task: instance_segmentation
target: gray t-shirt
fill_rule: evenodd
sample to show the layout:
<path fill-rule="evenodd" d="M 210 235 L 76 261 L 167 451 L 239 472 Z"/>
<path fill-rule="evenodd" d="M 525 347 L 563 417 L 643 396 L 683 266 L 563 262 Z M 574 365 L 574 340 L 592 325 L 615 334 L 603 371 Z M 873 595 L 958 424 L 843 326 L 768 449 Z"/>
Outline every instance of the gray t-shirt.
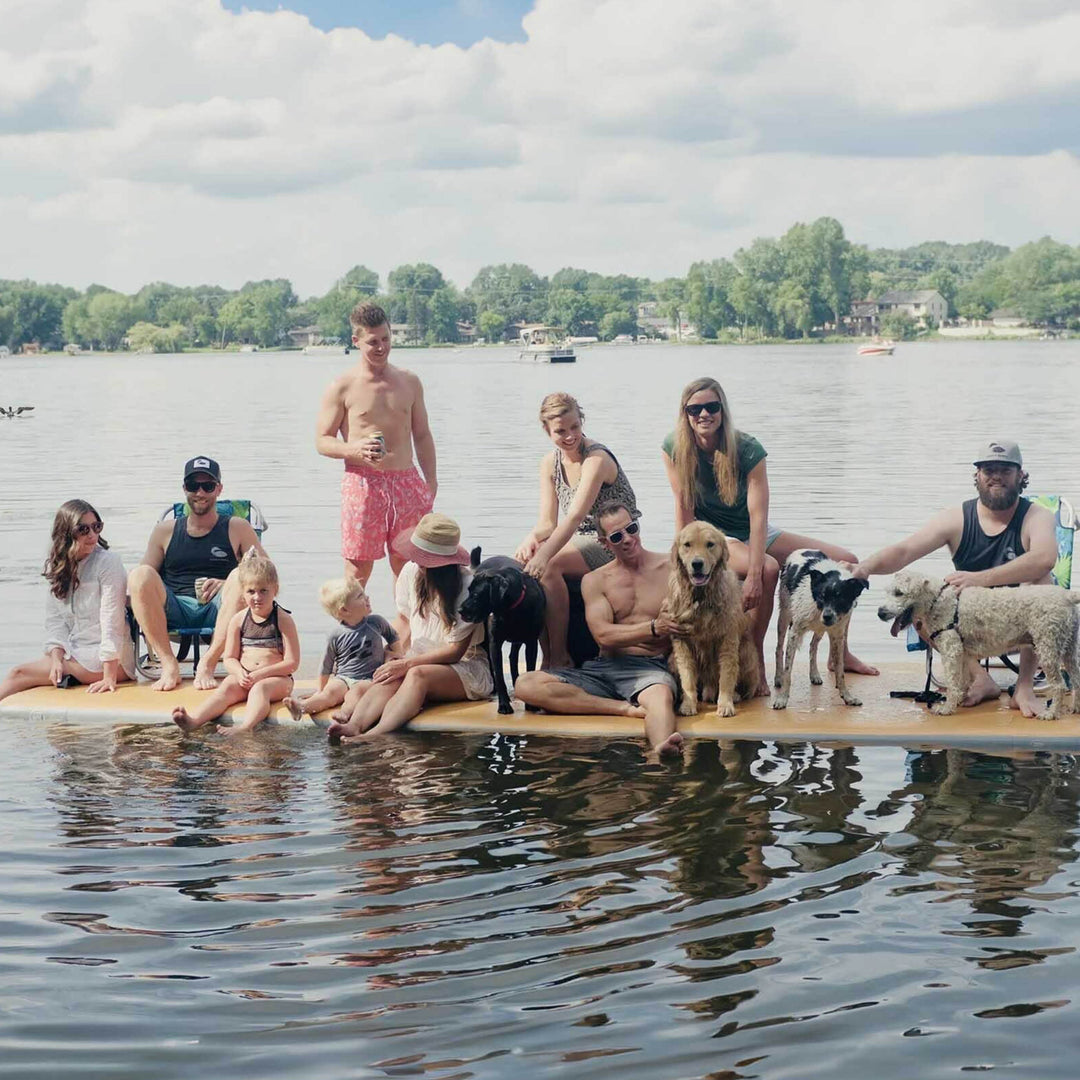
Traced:
<path fill-rule="evenodd" d="M 377 615 L 369 615 L 360 623 L 352 627 L 342 624 L 338 630 L 329 636 L 321 670 L 323 676 L 335 675 L 358 679 L 369 679 L 376 669 L 384 662 L 386 646 L 392 645 L 398 641 L 399 635 L 385 619 Z"/>

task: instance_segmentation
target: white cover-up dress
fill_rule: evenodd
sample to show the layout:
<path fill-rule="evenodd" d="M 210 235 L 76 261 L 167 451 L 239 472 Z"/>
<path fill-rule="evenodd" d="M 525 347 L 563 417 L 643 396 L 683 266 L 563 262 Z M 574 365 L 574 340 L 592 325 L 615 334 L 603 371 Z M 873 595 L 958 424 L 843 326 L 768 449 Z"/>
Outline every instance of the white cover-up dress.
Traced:
<path fill-rule="evenodd" d="M 429 609 L 424 617 L 417 612 L 416 579 L 421 567 L 409 561 L 403 568 L 398 578 L 395 597 L 398 611 L 409 621 L 410 634 L 409 656 L 421 654 L 467 639 L 471 642 L 461 660 L 449 666 L 456 672 L 462 683 L 469 701 L 491 697 L 493 690 L 493 682 L 487 657 L 482 647 L 485 632 L 483 624 L 465 622 L 458 616 L 452 629 L 448 630 L 436 611 Z M 455 606 L 459 610 L 467 594 L 472 575 L 466 568 L 462 575 L 462 589 Z"/>
<path fill-rule="evenodd" d="M 119 554 L 97 546 L 78 566 L 79 586 L 64 599 L 59 599 L 50 592 L 47 599 L 45 620 L 46 652 L 58 647 L 64 650 L 65 659 L 72 659 L 91 672 L 103 671 L 103 661 L 116 659 L 129 677 L 135 678 L 134 648 L 126 620 L 126 572 Z"/>

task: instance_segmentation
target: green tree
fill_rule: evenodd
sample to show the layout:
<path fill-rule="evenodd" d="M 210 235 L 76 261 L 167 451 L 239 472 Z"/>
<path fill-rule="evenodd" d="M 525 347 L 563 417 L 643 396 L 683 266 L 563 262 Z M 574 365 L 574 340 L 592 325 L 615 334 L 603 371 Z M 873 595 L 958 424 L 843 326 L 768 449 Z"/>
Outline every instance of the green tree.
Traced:
<path fill-rule="evenodd" d="M 487 343 L 496 343 L 502 341 L 505 333 L 506 325 L 506 318 L 498 312 L 489 310 L 480 311 L 477 324 L 481 335 Z"/>
<path fill-rule="evenodd" d="M 916 337 L 918 333 L 918 326 L 915 320 L 908 312 L 901 310 L 894 310 L 888 312 L 881 317 L 880 323 L 881 331 L 886 337 L 896 340 L 910 340 Z"/>
<path fill-rule="evenodd" d="M 586 326 L 593 323 L 596 318 L 596 312 L 588 297 L 581 292 L 570 288 L 560 288 L 549 291 L 545 320 L 552 325 L 564 328 L 571 335 L 581 334 Z"/>
<path fill-rule="evenodd" d="M 459 317 L 459 307 L 455 290 L 449 286 L 434 290 L 430 298 L 428 335 L 432 343 L 458 342 L 457 324 Z"/>
<path fill-rule="evenodd" d="M 500 264 L 481 268 L 469 287 L 470 298 L 475 302 L 478 311 L 495 311 L 502 315 L 507 325 L 517 322 L 541 322 L 544 318 L 547 306 L 548 283 L 523 264 Z"/>
<path fill-rule="evenodd" d="M 626 312 L 612 311 L 602 317 L 600 323 L 600 337 L 609 341 L 622 334 L 636 335 L 638 329 L 636 317 L 630 315 Z"/>
<path fill-rule="evenodd" d="M 793 279 L 786 279 L 779 284 L 773 303 L 774 313 L 779 327 L 785 336 L 792 336 L 796 332 L 801 332 L 803 337 L 807 337 L 814 324 L 814 312 L 811 297 L 803 282 Z"/>

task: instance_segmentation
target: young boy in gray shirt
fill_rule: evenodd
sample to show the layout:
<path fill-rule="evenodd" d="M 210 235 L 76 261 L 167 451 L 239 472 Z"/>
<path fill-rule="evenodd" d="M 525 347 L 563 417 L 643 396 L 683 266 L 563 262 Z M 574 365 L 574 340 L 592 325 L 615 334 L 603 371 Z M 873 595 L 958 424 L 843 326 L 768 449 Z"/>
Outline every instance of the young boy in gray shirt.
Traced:
<path fill-rule="evenodd" d="M 283 701 L 295 720 L 340 705 L 334 720 L 347 721 L 369 687 L 375 670 L 387 660 L 401 657 L 401 647 L 398 633 L 383 617 L 372 614 L 369 599 L 359 582 L 336 578 L 323 584 L 320 590 L 320 602 L 329 615 L 342 624 L 328 639 L 316 692 L 304 699 L 289 695 Z"/>

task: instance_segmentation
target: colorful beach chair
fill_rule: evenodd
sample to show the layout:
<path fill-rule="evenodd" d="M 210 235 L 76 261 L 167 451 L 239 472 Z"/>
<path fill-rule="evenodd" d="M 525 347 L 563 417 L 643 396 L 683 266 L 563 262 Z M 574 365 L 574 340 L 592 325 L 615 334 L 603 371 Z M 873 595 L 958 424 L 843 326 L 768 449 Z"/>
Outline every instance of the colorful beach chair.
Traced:
<path fill-rule="evenodd" d="M 202 644 L 209 644 L 215 628 L 212 623 L 209 627 L 176 629 L 169 628 L 170 640 L 177 643 L 176 659 L 182 663 L 190 659 L 193 673 L 199 662 Z M 253 501 L 242 499 L 219 499 L 216 505 L 218 514 L 224 517 L 236 516 L 248 521 L 260 539 L 268 527 L 268 523 L 260 508 Z M 135 647 L 135 664 L 139 675 L 149 679 L 157 678 L 155 668 L 158 663 L 151 650 L 129 604 L 127 611 L 127 616 Z M 191 510 L 186 502 L 177 502 L 166 508 L 158 520 L 162 522 L 188 516 Z"/>

